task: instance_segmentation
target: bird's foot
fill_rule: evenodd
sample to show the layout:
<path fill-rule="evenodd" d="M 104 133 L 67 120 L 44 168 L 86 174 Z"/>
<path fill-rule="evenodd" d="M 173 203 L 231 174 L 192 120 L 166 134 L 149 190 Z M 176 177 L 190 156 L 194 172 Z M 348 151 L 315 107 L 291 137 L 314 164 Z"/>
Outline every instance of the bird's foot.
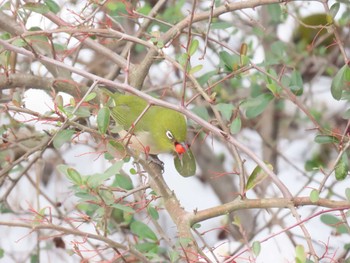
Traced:
<path fill-rule="evenodd" d="M 149 163 L 153 163 L 157 165 L 161 168 L 161 171 L 163 174 L 164 170 L 164 162 L 163 162 L 159 159 L 157 155 L 153 155 L 152 154 L 148 155 L 148 157 Z"/>

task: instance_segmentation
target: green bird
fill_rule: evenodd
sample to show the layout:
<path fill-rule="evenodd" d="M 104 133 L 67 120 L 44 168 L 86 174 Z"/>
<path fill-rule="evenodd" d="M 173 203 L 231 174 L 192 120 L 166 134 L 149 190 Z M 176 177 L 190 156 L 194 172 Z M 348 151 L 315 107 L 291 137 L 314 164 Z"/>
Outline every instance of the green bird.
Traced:
<path fill-rule="evenodd" d="M 318 13 L 314 14 L 301 18 L 302 23 L 295 31 L 293 35 L 293 40 L 296 44 L 300 42 L 304 45 L 308 45 L 314 42 L 319 45 L 324 46 L 330 46 L 334 41 L 334 34 L 329 33 L 325 27 L 331 25 L 333 21 L 332 17 L 324 13 Z"/>
<path fill-rule="evenodd" d="M 123 128 L 119 133 L 120 137 L 124 139 L 128 146 L 138 152 L 154 155 L 162 153 L 173 153 L 175 156 L 174 163 L 176 168 L 181 175 L 186 176 L 194 175 L 196 167 L 194 158 L 189 146 L 186 142 L 187 134 L 187 124 L 184 115 L 174 110 L 158 106 L 151 106 L 145 111 L 148 105 L 146 101 L 136 96 L 117 93 L 113 93 L 107 90 L 103 90 L 113 101 L 111 112 L 112 118 Z"/>

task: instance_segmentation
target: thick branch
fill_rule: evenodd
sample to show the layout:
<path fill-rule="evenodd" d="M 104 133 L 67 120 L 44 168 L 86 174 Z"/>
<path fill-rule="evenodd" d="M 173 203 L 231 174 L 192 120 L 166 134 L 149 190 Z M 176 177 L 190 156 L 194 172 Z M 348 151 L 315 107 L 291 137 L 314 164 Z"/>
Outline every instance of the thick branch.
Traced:
<path fill-rule="evenodd" d="M 258 199 L 244 199 L 246 200 L 237 199 L 229 203 L 199 211 L 193 216 L 191 223 L 192 225 L 199 222 L 212 218 L 233 212 L 238 210 L 249 209 L 277 208 L 286 208 L 309 205 L 331 208 L 335 208 L 341 210 L 350 209 L 350 202 L 346 201 L 338 201 L 326 199 L 320 199 L 316 202 L 312 202 L 309 197 L 297 197 L 291 200 L 284 198 Z"/>

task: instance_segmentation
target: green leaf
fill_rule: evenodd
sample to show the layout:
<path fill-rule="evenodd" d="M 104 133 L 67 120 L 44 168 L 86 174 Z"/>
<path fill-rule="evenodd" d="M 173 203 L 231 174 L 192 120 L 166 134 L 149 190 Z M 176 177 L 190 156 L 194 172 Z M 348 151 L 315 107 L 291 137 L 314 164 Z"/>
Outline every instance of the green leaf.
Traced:
<path fill-rule="evenodd" d="M 135 210 L 132 208 L 128 206 L 123 205 L 118 203 L 114 203 L 110 205 L 112 207 L 118 209 L 127 213 L 131 213 L 131 214 L 135 213 Z"/>
<path fill-rule="evenodd" d="M 225 68 L 226 71 L 232 71 L 238 69 L 238 68 L 240 64 L 240 57 L 237 55 L 232 55 L 225 51 L 223 51 L 219 53 L 220 60 L 223 64 Z"/>
<path fill-rule="evenodd" d="M 254 118 L 261 114 L 265 109 L 268 106 L 269 102 L 275 97 L 271 94 L 269 93 L 265 93 L 253 98 L 251 98 L 247 100 L 242 103 L 242 107 L 246 109 L 246 114 L 247 118 Z"/>
<path fill-rule="evenodd" d="M 337 73 L 333 79 L 331 87 L 331 93 L 334 99 L 339 100 L 343 97 L 342 96 L 343 90 L 345 90 L 349 88 L 350 76 L 350 69 L 348 65 L 346 63 Z"/>
<path fill-rule="evenodd" d="M 158 249 L 158 244 L 154 243 L 146 242 L 147 243 L 142 243 L 136 244 L 134 245 L 135 249 L 136 249 L 141 252 L 144 253 L 152 252 L 157 253 Z"/>
<path fill-rule="evenodd" d="M 301 74 L 299 71 L 294 70 L 292 73 L 291 78 L 291 86 L 289 87 L 292 92 L 297 96 L 299 96 L 303 94 L 303 82 Z"/>
<path fill-rule="evenodd" d="M 315 189 L 313 189 L 310 194 L 310 198 L 311 202 L 315 203 L 318 202 L 319 198 L 319 192 Z"/>
<path fill-rule="evenodd" d="M 126 155 L 126 151 L 125 146 L 121 143 L 117 141 L 110 140 L 107 144 L 106 149 L 107 147 L 107 151 L 113 158 L 118 159 L 123 159 Z"/>
<path fill-rule="evenodd" d="M 328 135 L 317 135 L 314 140 L 315 142 L 320 144 L 333 143 L 339 143 L 339 141 L 336 137 Z"/>
<path fill-rule="evenodd" d="M 247 191 L 253 188 L 264 180 L 268 177 L 268 175 L 265 171 L 264 172 L 260 166 L 256 166 L 252 173 L 251 174 L 248 178 L 245 189 Z M 273 170 L 273 168 L 271 164 L 267 164 L 267 167 L 271 170 Z"/>
<path fill-rule="evenodd" d="M 92 100 L 98 95 L 94 92 L 90 93 L 85 97 L 84 102 L 87 102 Z"/>
<path fill-rule="evenodd" d="M 131 178 L 129 176 L 122 174 L 117 174 L 115 177 L 115 179 L 112 185 L 114 187 L 119 187 L 126 190 L 130 190 L 133 189 L 133 184 Z"/>
<path fill-rule="evenodd" d="M 320 218 L 323 223 L 333 228 L 335 228 L 337 233 L 342 234 L 347 234 L 349 233 L 347 228 L 341 220 L 336 217 L 332 215 L 326 214 L 322 214 Z"/>
<path fill-rule="evenodd" d="M 66 129 L 68 130 L 60 130 L 56 135 L 53 140 L 53 146 L 57 149 L 59 149 L 64 143 L 72 141 L 71 140 L 71 139 L 75 132 L 76 131 L 72 130 Z"/>
<path fill-rule="evenodd" d="M 42 14 L 46 14 L 46 13 L 50 12 L 50 11 L 49 7 L 44 4 L 38 3 L 24 3 L 26 4 L 22 5 L 23 9 L 24 9 L 38 13 Z"/>
<path fill-rule="evenodd" d="M 138 221 L 133 221 L 130 226 L 130 228 L 131 232 L 139 237 L 139 238 L 144 239 L 149 239 L 155 241 L 157 241 L 158 240 L 156 234 L 151 230 L 152 229 L 142 222 Z"/>
<path fill-rule="evenodd" d="M 85 118 L 90 117 L 91 113 L 90 115 L 90 109 L 89 107 L 81 106 L 75 111 L 74 115 L 78 117 Z"/>
<path fill-rule="evenodd" d="M 279 86 L 275 83 L 267 83 L 266 86 L 272 93 L 273 94 L 275 95 L 279 93 L 281 90 L 280 86 Z"/>
<path fill-rule="evenodd" d="M 201 118 L 206 121 L 208 121 L 210 118 L 207 108 L 204 106 L 195 106 L 195 107 L 191 109 L 191 111 Z"/>
<path fill-rule="evenodd" d="M 261 243 L 258 241 L 254 241 L 252 245 L 252 250 L 255 256 L 258 256 L 260 254 L 261 248 Z"/>
<path fill-rule="evenodd" d="M 240 117 L 236 117 L 232 122 L 230 126 L 230 132 L 233 134 L 237 134 L 241 129 L 241 119 Z"/>
<path fill-rule="evenodd" d="M 83 183 L 82 177 L 79 172 L 72 168 L 68 168 L 67 171 L 67 178 L 75 184 L 78 185 L 82 185 L 82 181 Z"/>
<path fill-rule="evenodd" d="M 198 65 L 193 67 L 189 70 L 189 74 L 193 74 L 199 71 L 203 68 L 203 65 Z"/>
<path fill-rule="evenodd" d="M 30 257 L 30 263 L 39 263 L 40 261 L 39 262 L 39 258 L 38 254 L 32 254 Z"/>
<path fill-rule="evenodd" d="M 51 0 L 46 0 L 44 1 L 45 5 L 49 8 L 49 10 L 55 14 L 56 14 L 60 11 L 60 7 L 55 1 Z"/>
<path fill-rule="evenodd" d="M 110 167 L 103 173 L 94 174 L 90 176 L 88 176 L 87 180 L 87 184 L 91 187 L 96 187 L 100 185 L 106 180 L 113 176 L 114 176 L 119 172 L 122 167 L 124 163 L 123 161 L 119 161 L 115 163 Z"/>
<path fill-rule="evenodd" d="M 331 14 L 332 18 L 336 18 L 335 17 L 337 14 L 340 8 L 340 3 L 334 3 L 330 8 L 330 16 Z"/>
<path fill-rule="evenodd" d="M 192 40 L 190 45 L 189 50 L 188 52 L 190 56 L 193 56 L 194 54 L 197 50 L 199 45 L 199 41 L 197 39 L 193 39 L 195 40 Z"/>
<path fill-rule="evenodd" d="M 0 250 L 0 259 L 4 257 L 4 251 L 1 247 Z"/>
<path fill-rule="evenodd" d="M 281 22 L 281 18 L 282 12 L 281 8 L 279 4 L 269 4 L 268 6 L 267 4 L 267 9 L 270 16 L 270 18 L 273 23 L 277 23 Z"/>
<path fill-rule="evenodd" d="M 210 71 L 197 78 L 198 83 L 202 86 L 204 86 L 204 84 L 207 84 L 210 79 L 214 76 L 218 74 L 217 71 L 218 70 L 212 70 L 214 71 Z"/>
<path fill-rule="evenodd" d="M 153 207 L 154 206 L 148 205 L 147 209 L 149 214 L 150 214 L 150 215 L 154 220 L 158 220 L 159 219 L 159 215 L 158 211 Z"/>
<path fill-rule="evenodd" d="M 177 60 L 178 60 L 179 64 L 183 67 L 185 66 L 188 59 L 189 58 L 187 53 L 184 53 L 180 55 Z"/>
<path fill-rule="evenodd" d="M 345 179 L 347 177 L 349 170 L 348 156 L 347 156 L 346 152 L 344 152 L 338 162 L 335 168 L 335 176 L 336 180 L 340 181 Z"/>
<path fill-rule="evenodd" d="M 197 223 L 193 225 L 192 224 L 192 229 L 199 229 L 201 226 L 201 224 Z"/>
<path fill-rule="evenodd" d="M 179 252 L 174 250 L 171 250 L 168 252 L 169 256 L 170 262 L 179 262 L 180 257 L 180 253 Z"/>
<path fill-rule="evenodd" d="M 295 249 L 296 257 L 296 263 L 305 263 L 306 261 L 306 255 L 304 247 L 301 245 L 297 245 Z"/>
<path fill-rule="evenodd" d="M 105 175 L 110 177 L 119 173 L 121 169 L 124 164 L 124 162 L 122 161 L 117 161 L 104 172 L 105 174 L 107 174 Z"/>
<path fill-rule="evenodd" d="M 186 152 L 181 155 L 182 156 L 176 155 L 174 158 L 174 163 L 175 167 L 179 174 L 183 176 L 183 177 L 187 177 L 195 175 L 196 169 L 196 162 L 192 152 L 189 148 Z"/>
<path fill-rule="evenodd" d="M 229 103 L 220 103 L 214 106 L 220 111 L 222 115 L 225 120 L 229 121 L 232 115 L 234 108 L 233 104 Z"/>
<path fill-rule="evenodd" d="M 97 115 L 97 125 L 99 130 L 101 134 L 105 134 L 108 128 L 110 120 L 110 110 L 108 107 L 104 107 L 100 109 Z"/>

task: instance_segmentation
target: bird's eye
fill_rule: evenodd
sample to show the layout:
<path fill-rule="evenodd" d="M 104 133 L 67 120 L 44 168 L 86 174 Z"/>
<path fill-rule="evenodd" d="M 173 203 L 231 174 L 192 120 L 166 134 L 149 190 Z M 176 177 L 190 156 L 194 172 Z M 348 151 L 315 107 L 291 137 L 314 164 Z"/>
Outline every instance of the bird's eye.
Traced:
<path fill-rule="evenodd" d="M 166 131 L 166 135 L 170 140 L 174 140 L 172 139 L 174 138 L 171 132 L 170 131 Z"/>

